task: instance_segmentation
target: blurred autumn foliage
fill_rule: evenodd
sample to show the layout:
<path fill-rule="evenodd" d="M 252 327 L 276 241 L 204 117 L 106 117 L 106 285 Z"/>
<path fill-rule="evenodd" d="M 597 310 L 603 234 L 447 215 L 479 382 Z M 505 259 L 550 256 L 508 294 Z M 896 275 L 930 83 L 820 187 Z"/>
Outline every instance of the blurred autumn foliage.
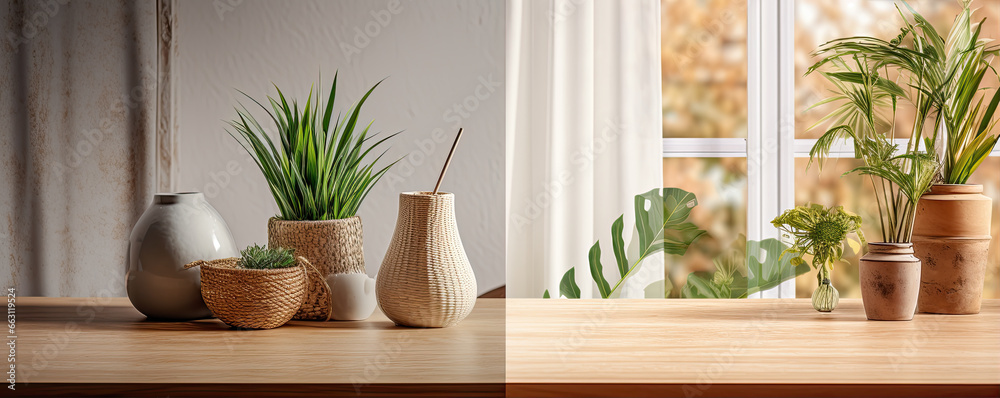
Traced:
<path fill-rule="evenodd" d="M 661 0 L 661 45 L 663 116 L 663 138 L 745 138 L 747 134 L 747 0 Z M 746 232 L 746 183 L 747 167 L 745 158 L 664 158 L 664 186 L 681 188 L 696 194 L 700 203 L 691 216 L 692 221 L 709 232 L 707 238 L 693 246 L 683 258 L 668 258 L 668 268 L 675 286 L 683 286 L 684 280 L 677 280 L 692 271 L 713 270 L 712 260 Z M 805 70 L 815 62 L 810 52 L 826 41 L 847 36 L 868 35 L 889 39 L 898 35 L 901 21 L 895 7 L 902 2 L 883 0 L 796 0 L 795 5 L 795 133 L 797 139 L 816 138 L 822 131 L 808 131 L 829 109 L 806 110 L 827 95 L 829 83 L 819 75 L 804 77 Z M 865 234 L 877 237 L 877 211 L 870 186 L 861 177 L 840 175 L 859 164 L 856 159 L 832 159 L 821 172 L 815 164 L 807 170 L 808 158 L 797 158 L 795 165 L 795 204 L 842 205 L 865 218 Z M 985 298 L 1000 298 L 1000 158 L 993 157 L 986 160 L 969 182 L 984 185 L 985 194 L 993 198 L 993 244 L 984 294 Z M 947 32 L 962 6 L 955 0 L 910 0 L 909 4 L 943 32 Z M 861 297 L 857 285 L 857 255 L 848 249 L 843 262 L 834 269 L 835 282 L 843 297 Z M 976 0 L 974 20 L 987 19 L 982 32 L 985 36 L 1000 40 L 1000 0 Z M 797 291 L 799 297 L 809 297 L 815 285 L 815 274 L 799 276 Z M 902 127 L 912 123 L 912 113 L 899 112 L 897 121 Z M 986 84 L 996 87 L 999 83 L 992 75 Z"/>

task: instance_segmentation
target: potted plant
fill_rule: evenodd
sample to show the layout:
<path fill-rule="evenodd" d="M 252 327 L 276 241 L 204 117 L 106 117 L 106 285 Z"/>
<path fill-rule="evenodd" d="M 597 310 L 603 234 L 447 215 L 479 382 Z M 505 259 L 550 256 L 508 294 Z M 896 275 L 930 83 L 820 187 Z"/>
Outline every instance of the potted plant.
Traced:
<path fill-rule="evenodd" d="M 268 221 L 268 242 L 270 246 L 290 248 L 313 263 L 321 275 L 311 278 L 310 295 L 295 319 L 330 319 L 330 297 L 324 294 L 320 284 L 332 274 L 365 273 L 362 239 L 362 223 L 357 210 L 372 188 L 393 164 L 377 169 L 373 168 L 384 152 L 368 164 L 366 160 L 371 151 L 398 133 L 387 136 L 367 145 L 375 136 L 369 135 L 370 123 L 362 127 L 358 122 L 361 107 L 378 84 L 374 86 L 342 117 L 333 118 L 337 81 L 335 75 L 326 104 L 317 96 L 314 103 L 312 90 L 301 109 L 295 100 L 289 103 L 277 87 L 278 99 L 267 96 L 270 109 L 254 99 L 276 125 L 279 142 L 275 143 L 245 107 L 236 108 L 239 118 L 229 123 L 238 134 L 230 133 L 252 157 L 264 176 L 280 212 Z"/>
<path fill-rule="evenodd" d="M 796 266 L 804 263 L 802 255 L 812 255 L 812 267 L 817 269 L 818 288 L 812 293 L 812 303 L 815 310 L 822 312 L 832 312 L 839 302 L 839 293 L 832 283 L 831 273 L 835 262 L 840 260 L 843 255 L 843 243 L 846 239 L 858 252 L 864 244 L 864 238 L 861 228 L 862 221 L 861 217 L 845 211 L 842 206 L 828 208 L 815 204 L 788 209 L 773 220 L 773 225 L 794 238 L 793 245 L 782 253 L 782 257 L 786 254 L 796 254 L 791 263 Z M 853 233 L 858 237 L 857 241 L 848 238 L 849 233 Z"/>
<path fill-rule="evenodd" d="M 974 314 L 979 312 L 991 238 L 991 199 L 983 194 L 983 185 L 968 184 L 968 180 L 991 151 L 1000 137 L 992 132 L 997 123 L 995 116 L 1000 97 L 1000 89 L 985 86 L 984 77 L 988 74 L 996 75 L 996 70 L 990 64 L 998 55 L 998 46 L 987 46 L 991 39 L 981 38 L 983 22 L 973 23 L 970 2 L 965 2 L 963 10 L 956 18 L 945 41 L 930 24 L 918 17 L 914 32 L 920 39 L 913 42 L 912 49 L 933 55 L 927 62 L 935 71 L 921 82 L 920 89 L 933 93 L 932 107 L 939 116 L 927 143 L 928 147 L 933 149 L 942 167 L 938 181 L 920 200 L 917 206 L 913 237 L 916 256 L 922 260 L 921 286 L 917 309 L 922 312 L 949 314 Z"/>
<path fill-rule="evenodd" d="M 306 295 L 307 277 L 306 269 L 311 267 L 302 256 L 296 260 L 291 251 L 283 248 L 270 249 L 254 245 L 240 251 L 241 257 L 188 263 L 185 268 L 200 266 L 201 294 L 212 314 L 228 325 L 239 328 L 268 329 L 280 326 L 288 322 L 298 311 Z"/>
<path fill-rule="evenodd" d="M 983 23 L 972 23 L 971 1 L 963 1 L 964 10 L 956 17 L 947 38 L 943 38 L 926 19 L 907 5 L 910 17 L 900 11 L 904 24 L 899 35 L 889 42 L 871 37 L 848 38 L 826 44 L 820 51 L 833 53 L 828 59 L 838 59 L 852 55 L 863 55 L 875 68 L 891 69 L 907 77 L 905 86 L 913 87 L 911 101 L 917 107 L 917 117 L 911 130 L 909 150 L 915 149 L 923 137 L 924 149 L 937 159 L 941 166 L 938 182 L 917 202 L 912 229 L 915 253 L 922 261 L 919 307 L 922 312 L 960 314 L 979 313 L 990 239 L 991 200 L 982 194 L 982 185 L 967 185 L 968 180 L 996 144 L 999 137 L 991 132 L 998 122 L 994 117 L 1000 98 L 1000 90 L 983 86 L 985 74 L 997 72 L 990 64 L 995 58 L 1000 47 L 987 45 L 992 40 L 981 37 Z M 887 99 L 906 98 L 907 94 L 887 85 Z M 854 75 L 840 75 L 848 80 L 858 81 Z"/>
<path fill-rule="evenodd" d="M 906 87 L 919 87 L 920 80 L 933 71 L 926 61 L 927 55 L 899 47 L 910 31 L 905 27 L 900 35 L 888 42 L 872 38 L 854 37 L 835 40 L 821 46 L 813 56 L 824 56 L 808 70 L 807 75 L 818 71 L 834 85 L 834 96 L 817 104 L 837 103 L 838 107 L 816 125 L 829 121 L 829 127 L 810 151 L 811 162 L 818 159 L 821 165 L 835 141 L 852 138 L 856 154 L 865 164 L 851 171 L 868 176 L 875 191 L 879 210 L 882 242 L 868 244 L 869 252 L 859 261 L 860 285 L 867 318 L 874 320 L 911 320 L 915 310 L 920 281 L 920 260 L 913 255 L 912 232 L 917 201 L 930 187 L 939 167 L 935 157 L 920 148 L 921 131 L 932 114 L 933 93 L 915 88 L 908 90 L 887 77 L 889 68 L 902 57 L 911 57 L 912 69 L 896 68 Z M 915 116 L 906 148 L 899 148 L 894 140 L 896 128 L 895 115 L 900 102 L 908 102 L 915 107 Z"/>

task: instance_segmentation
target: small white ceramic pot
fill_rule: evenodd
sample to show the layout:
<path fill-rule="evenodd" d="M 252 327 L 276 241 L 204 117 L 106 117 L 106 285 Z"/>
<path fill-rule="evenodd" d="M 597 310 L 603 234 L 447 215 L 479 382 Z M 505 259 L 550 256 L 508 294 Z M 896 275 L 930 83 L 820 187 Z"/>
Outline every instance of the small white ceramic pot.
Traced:
<path fill-rule="evenodd" d="M 371 316 L 377 305 L 375 294 L 375 280 L 364 273 L 337 273 L 328 276 L 327 281 L 331 289 L 332 301 L 332 320 L 347 321 L 364 320 Z"/>

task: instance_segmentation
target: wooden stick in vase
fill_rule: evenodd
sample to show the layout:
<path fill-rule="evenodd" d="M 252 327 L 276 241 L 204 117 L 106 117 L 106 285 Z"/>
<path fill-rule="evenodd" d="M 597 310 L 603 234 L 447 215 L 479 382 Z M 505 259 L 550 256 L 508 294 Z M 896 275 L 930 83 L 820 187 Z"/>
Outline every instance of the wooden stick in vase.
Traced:
<path fill-rule="evenodd" d="M 454 142 L 447 157 L 446 161 L 442 170 L 432 193 L 432 195 L 436 195 L 439 189 L 442 182 L 444 176 L 449 166 L 453 156 L 456 148 L 462 135 L 463 130 L 461 127 L 458 132 Z"/>

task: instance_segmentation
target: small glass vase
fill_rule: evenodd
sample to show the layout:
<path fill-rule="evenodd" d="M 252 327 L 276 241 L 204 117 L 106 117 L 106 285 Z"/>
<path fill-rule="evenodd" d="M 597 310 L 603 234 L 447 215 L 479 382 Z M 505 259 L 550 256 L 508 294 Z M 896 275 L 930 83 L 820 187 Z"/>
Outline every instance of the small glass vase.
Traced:
<path fill-rule="evenodd" d="M 837 306 L 839 302 L 839 292 L 832 284 L 830 277 L 830 272 L 827 266 L 823 265 L 820 269 L 818 275 L 819 285 L 812 294 L 811 298 L 814 309 L 821 312 L 832 312 Z"/>

